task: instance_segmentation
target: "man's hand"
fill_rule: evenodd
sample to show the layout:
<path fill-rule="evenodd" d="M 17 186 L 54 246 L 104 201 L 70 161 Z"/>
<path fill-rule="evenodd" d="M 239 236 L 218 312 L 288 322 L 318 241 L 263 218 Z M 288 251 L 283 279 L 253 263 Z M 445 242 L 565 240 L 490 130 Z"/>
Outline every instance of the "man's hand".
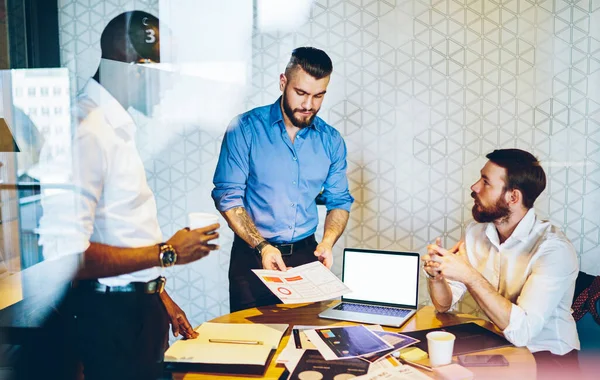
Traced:
<path fill-rule="evenodd" d="M 477 273 L 477 272 L 470 263 L 466 251 L 464 242 L 461 242 L 456 253 L 445 249 L 436 245 L 429 245 L 428 250 L 434 251 L 434 255 L 430 255 L 429 260 L 433 262 L 432 267 L 439 271 L 443 277 L 447 279 L 461 282 L 467 284 Z"/>
<path fill-rule="evenodd" d="M 434 277 L 434 280 L 439 280 L 444 279 L 439 268 L 439 263 L 432 260 L 433 256 L 438 254 L 437 250 L 442 247 L 441 243 L 441 239 L 439 236 L 436 240 L 435 245 L 432 244 L 427 246 L 427 254 L 422 257 L 421 259 L 423 262 L 424 269 L 430 276 Z M 455 253 L 459 250 L 459 246 L 461 245 L 462 241 L 458 241 L 453 247 L 448 250 L 449 253 Z"/>
<path fill-rule="evenodd" d="M 194 339 L 198 337 L 198 333 L 194 330 L 189 322 L 185 313 L 170 297 L 164 290 L 160 295 L 162 301 L 166 311 L 169 317 L 172 328 L 173 336 L 178 337 L 180 332 L 184 339 Z"/>
<path fill-rule="evenodd" d="M 332 246 L 322 242 L 317 245 L 317 246 L 314 252 L 314 255 L 318 257 L 319 261 L 329 269 L 331 269 L 333 262 Z"/>
<path fill-rule="evenodd" d="M 429 276 L 432 276 L 435 280 L 439 280 L 443 279 L 440 272 L 438 268 L 439 264 L 432 261 L 432 255 L 436 255 L 436 251 L 433 249 L 432 245 L 427 245 L 427 254 L 421 257 L 421 259 L 423 262 L 423 267 Z M 441 247 L 441 239 L 438 237 L 436 240 L 435 246 Z"/>
<path fill-rule="evenodd" d="M 267 245 L 261 250 L 262 264 L 264 269 L 272 270 L 287 271 L 286 266 L 282 258 L 281 252 L 275 247 L 271 245 Z"/>
<path fill-rule="evenodd" d="M 219 249 L 219 246 L 214 244 L 208 244 L 209 241 L 216 239 L 220 236 L 216 231 L 220 226 L 217 222 L 215 224 L 202 228 L 191 230 L 187 229 L 182 229 L 176 232 L 167 242 L 168 244 L 172 245 L 177 253 L 177 259 L 176 264 L 185 264 L 196 261 L 208 255 L 211 251 Z"/>

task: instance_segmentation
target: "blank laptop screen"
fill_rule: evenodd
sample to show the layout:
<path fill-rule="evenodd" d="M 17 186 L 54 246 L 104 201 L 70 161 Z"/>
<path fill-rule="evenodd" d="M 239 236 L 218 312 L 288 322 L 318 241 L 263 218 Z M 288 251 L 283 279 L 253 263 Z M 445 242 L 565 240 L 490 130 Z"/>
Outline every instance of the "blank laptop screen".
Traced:
<path fill-rule="evenodd" d="M 420 259 L 418 254 L 347 249 L 344 252 L 343 275 L 343 282 L 353 291 L 343 297 L 344 300 L 363 301 L 371 303 L 380 303 L 416 307 L 418 300 L 418 276 Z"/>

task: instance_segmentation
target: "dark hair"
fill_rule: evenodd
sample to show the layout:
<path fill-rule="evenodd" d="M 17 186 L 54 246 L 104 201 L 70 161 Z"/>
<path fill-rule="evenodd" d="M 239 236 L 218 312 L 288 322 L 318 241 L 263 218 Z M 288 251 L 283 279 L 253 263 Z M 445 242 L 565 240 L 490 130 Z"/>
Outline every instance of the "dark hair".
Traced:
<path fill-rule="evenodd" d="M 546 187 L 546 175 L 540 163 L 531 153 L 518 149 L 502 149 L 500 150 L 495 150 L 486 156 L 490 161 L 506 170 L 505 186 L 505 190 L 511 190 L 518 189 L 522 193 L 523 199 L 523 205 L 528 209 L 532 208 L 534 203 L 537 198 Z"/>
<path fill-rule="evenodd" d="M 290 60 L 286 67 L 285 73 L 288 78 L 295 69 L 299 66 L 307 73 L 316 79 L 321 79 L 330 75 L 333 70 L 333 65 L 329 56 L 322 50 L 312 47 L 300 47 L 293 50 Z"/>
<path fill-rule="evenodd" d="M 159 22 L 158 18 L 146 12 L 136 10 L 122 13 L 115 17 L 107 24 L 102 33 L 100 42 L 101 44 L 102 58 L 104 58 L 127 63 L 138 62 L 148 59 L 154 62 L 160 62 L 160 49 Z"/>

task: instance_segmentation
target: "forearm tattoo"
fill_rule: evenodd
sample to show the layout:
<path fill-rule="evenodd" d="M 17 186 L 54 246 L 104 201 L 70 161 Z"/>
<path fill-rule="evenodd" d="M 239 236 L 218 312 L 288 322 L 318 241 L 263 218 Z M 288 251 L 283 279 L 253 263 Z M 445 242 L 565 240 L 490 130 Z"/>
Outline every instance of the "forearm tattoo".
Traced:
<path fill-rule="evenodd" d="M 245 208 L 243 207 L 239 207 L 234 209 L 234 214 L 236 218 L 236 223 L 238 227 L 238 231 L 236 231 L 241 238 L 245 240 L 253 246 L 257 245 L 265 239 L 262 236 L 258 231 L 254 223 L 250 218 Z"/>

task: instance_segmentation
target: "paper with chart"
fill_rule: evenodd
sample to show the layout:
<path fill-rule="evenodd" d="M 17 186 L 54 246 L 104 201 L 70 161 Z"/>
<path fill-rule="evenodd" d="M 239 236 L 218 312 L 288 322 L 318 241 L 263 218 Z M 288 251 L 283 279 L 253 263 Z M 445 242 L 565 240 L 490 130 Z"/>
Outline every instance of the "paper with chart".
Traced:
<path fill-rule="evenodd" d="M 305 330 L 323 329 L 339 327 L 334 325 L 328 326 L 317 326 L 295 325 L 292 329 L 287 345 L 280 353 L 276 360 L 277 364 L 284 364 L 291 373 L 304 353 L 305 350 L 310 349 L 316 350 L 317 348 L 314 344 L 313 345 L 305 334 Z M 367 325 L 366 328 L 372 331 L 384 331 L 380 325 Z M 384 363 L 384 360 L 379 360 L 378 363 Z M 396 363 L 400 364 L 397 360 Z"/>
<path fill-rule="evenodd" d="M 367 356 L 360 358 L 366 360 L 372 363 L 376 362 L 380 360 L 388 355 L 393 352 L 412 345 L 419 342 L 419 340 L 405 335 L 391 332 L 387 331 L 372 331 L 377 335 L 389 344 L 394 347 L 392 349 L 380 352 Z"/>
<path fill-rule="evenodd" d="M 305 330 L 305 334 L 309 339 L 311 343 L 315 345 L 325 360 L 331 360 L 357 358 L 392 349 L 394 347 L 378 336 L 375 332 L 368 329 L 363 325 L 357 325 L 355 326 L 344 326 L 329 328 L 321 328 L 310 330 Z"/>
<path fill-rule="evenodd" d="M 352 291 L 344 283 L 321 263 L 317 261 L 310 263 L 295 267 L 285 272 L 270 270 L 252 270 L 267 287 L 285 304 L 317 302 L 339 297 Z"/>

